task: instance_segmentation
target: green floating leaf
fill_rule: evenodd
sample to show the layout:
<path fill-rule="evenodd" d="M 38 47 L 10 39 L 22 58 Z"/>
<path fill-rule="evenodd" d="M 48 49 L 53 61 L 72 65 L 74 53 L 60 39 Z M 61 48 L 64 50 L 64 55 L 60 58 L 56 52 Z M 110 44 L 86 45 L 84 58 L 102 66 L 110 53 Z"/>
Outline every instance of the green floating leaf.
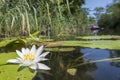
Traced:
<path fill-rule="evenodd" d="M 28 42 L 27 43 L 33 44 L 37 44 L 36 45 L 41 43 L 44 42 L 50 42 L 54 40 L 52 39 L 48 39 L 47 37 L 43 36 L 39 36 L 39 37 L 31 35 L 28 37 L 24 39 Z"/>
<path fill-rule="evenodd" d="M 93 40 L 91 41 L 63 41 L 64 45 L 63 43 L 63 46 L 78 46 L 83 47 L 94 48 L 107 49 L 111 49 L 120 50 L 120 46 L 119 43 L 120 45 L 120 40 Z"/>
<path fill-rule="evenodd" d="M 3 47 L 4 47 L 8 44 L 16 40 L 17 39 L 7 39 L 0 42 L 0 48 Z"/>
<path fill-rule="evenodd" d="M 13 51 L 17 49 L 20 49 L 26 45 L 26 41 L 22 39 L 17 38 L 17 39 L 4 40 L 0 42 L 0 48 L 7 50 Z"/>
<path fill-rule="evenodd" d="M 32 79 L 35 75 L 35 73 L 31 73 L 28 68 L 26 68 L 22 70 L 19 72 L 17 71 L 19 67 L 19 65 L 15 65 L 11 64 L 5 65 L 7 60 L 10 59 L 16 58 L 17 56 L 15 52 L 11 52 L 13 53 L 0 53 L 0 80 L 4 80 L 2 79 L 7 80 L 32 80 Z"/>
<path fill-rule="evenodd" d="M 57 51 L 58 53 L 58 51 L 62 52 L 73 51 L 76 49 L 72 47 L 64 48 L 60 48 L 62 47 L 58 48 L 45 48 L 45 50 L 50 51 Z"/>
<path fill-rule="evenodd" d="M 76 74 L 77 69 L 75 68 L 69 68 L 71 69 L 67 69 L 67 73 L 68 73 L 73 76 Z"/>
<path fill-rule="evenodd" d="M 96 39 L 94 40 L 99 39 L 120 39 L 120 36 L 114 35 L 102 35 L 98 36 L 78 36 L 75 38 L 80 39 L 86 39 L 91 40 Z"/>

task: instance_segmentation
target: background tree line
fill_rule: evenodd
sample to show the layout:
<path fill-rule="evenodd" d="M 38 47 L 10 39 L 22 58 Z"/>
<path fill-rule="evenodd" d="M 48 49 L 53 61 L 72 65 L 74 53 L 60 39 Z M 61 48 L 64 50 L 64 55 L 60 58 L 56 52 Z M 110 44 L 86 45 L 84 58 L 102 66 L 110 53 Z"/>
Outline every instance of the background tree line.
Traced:
<path fill-rule="evenodd" d="M 85 9 L 81 7 L 85 2 L 85 0 L 0 0 L 0 35 L 5 37 L 18 36 L 29 35 L 37 30 L 39 31 L 43 31 L 42 30 L 46 32 L 47 31 L 46 35 L 49 36 L 58 37 L 62 35 L 80 35 L 89 34 L 89 31 L 88 24 L 95 21 L 94 20 L 93 18 L 88 18 L 86 14 L 85 13 Z"/>
<path fill-rule="evenodd" d="M 104 31 L 103 29 L 102 33 L 107 34 L 120 34 L 120 0 L 113 0 L 113 3 L 108 5 L 107 8 L 106 12 L 102 14 L 99 15 L 98 24 L 100 27 L 104 28 Z"/>

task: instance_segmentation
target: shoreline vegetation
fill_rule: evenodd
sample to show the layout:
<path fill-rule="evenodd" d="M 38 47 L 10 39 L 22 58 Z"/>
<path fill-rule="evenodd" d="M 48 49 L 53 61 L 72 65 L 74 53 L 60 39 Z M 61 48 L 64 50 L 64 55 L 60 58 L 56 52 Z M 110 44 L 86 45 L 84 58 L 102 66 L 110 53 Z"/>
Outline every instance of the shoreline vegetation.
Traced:
<path fill-rule="evenodd" d="M 64 2 L 60 0 L 50 1 L 52 0 L 45 1 L 43 0 L 34 2 L 34 0 L 28 1 L 30 0 L 13 1 L 7 0 L 9 1 L 1 0 L 0 5 L 0 22 L 0 37 L 2 38 L 10 37 L 27 36 L 34 33 L 34 32 L 39 31 L 40 35 L 46 35 L 46 36 L 55 38 L 56 36 L 67 35 L 72 35 L 87 34 L 87 31 L 89 34 L 87 27 L 90 26 L 86 24 L 89 23 L 89 18 L 88 20 L 87 15 L 85 15 L 83 10 L 81 7 L 84 3 L 84 0 L 78 1 L 69 2 L 66 0 L 67 2 Z M 91 22 L 95 22 L 94 18 Z M 71 9 L 73 8 L 74 10 Z M 80 7 L 78 7 L 79 5 Z"/>

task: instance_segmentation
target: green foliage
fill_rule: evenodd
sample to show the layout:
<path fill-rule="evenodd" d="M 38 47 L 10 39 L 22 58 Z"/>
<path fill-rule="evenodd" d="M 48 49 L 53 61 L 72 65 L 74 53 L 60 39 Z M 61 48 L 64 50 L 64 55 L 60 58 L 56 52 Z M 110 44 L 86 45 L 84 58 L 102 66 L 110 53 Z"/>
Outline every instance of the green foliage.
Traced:
<path fill-rule="evenodd" d="M 95 15 L 97 20 L 99 19 L 100 15 L 104 10 L 104 8 L 102 7 L 97 7 L 93 10 L 97 11 L 93 14 Z"/>
<path fill-rule="evenodd" d="M 78 30 L 77 28 L 83 29 L 85 30 L 84 27 L 88 20 L 86 15 L 83 12 L 81 5 L 84 4 L 84 0 L 36 0 L 34 3 L 34 0 L 23 0 L 15 1 L 7 0 L 2 0 L 0 3 L 0 23 L 0 37 L 2 33 L 5 36 L 3 37 L 20 36 L 24 36 L 29 35 L 35 31 L 40 31 L 45 30 L 46 34 L 46 35 L 50 37 L 50 36 L 57 37 L 60 33 L 65 31 L 66 32 L 70 31 L 74 28 L 77 30 Z M 76 33 L 76 34 L 80 34 L 78 32 L 80 31 L 76 31 Z M 86 31 L 82 31 L 84 32 L 82 33 L 86 33 Z"/>
<path fill-rule="evenodd" d="M 116 2 L 118 3 L 115 3 L 111 5 L 107 8 L 107 12 L 101 15 L 98 21 L 98 25 L 101 27 L 104 27 L 104 33 L 109 34 L 120 34 L 119 29 L 120 31 L 120 26 L 119 28 L 120 24 L 120 14 L 119 16 L 120 10 L 120 2 Z"/>
<path fill-rule="evenodd" d="M 5 62 L 9 59 L 13 59 L 17 57 L 16 53 L 14 52 L 10 52 L 12 53 L 0 53 L 0 80 L 4 79 L 7 80 L 30 80 L 34 77 L 35 73 L 31 73 L 29 70 L 29 69 L 26 68 L 21 71 L 18 72 L 17 69 L 18 71 L 19 65 L 8 64 Z"/>

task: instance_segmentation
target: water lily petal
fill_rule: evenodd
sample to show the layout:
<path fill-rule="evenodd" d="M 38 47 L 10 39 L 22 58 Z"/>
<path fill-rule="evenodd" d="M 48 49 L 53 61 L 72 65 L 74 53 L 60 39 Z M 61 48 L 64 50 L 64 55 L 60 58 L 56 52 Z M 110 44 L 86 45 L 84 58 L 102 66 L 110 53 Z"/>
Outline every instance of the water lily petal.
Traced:
<path fill-rule="evenodd" d="M 39 62 L 40 61 L 44 61 L 49 59 L 46 58 L 40 58 Z"/>
<path fill-rule="evenodd" d="M 26 48 L 26 54 L 30 52 L 30 49 L 28 48 Z"/>
<path fill-rule="evenodd" d="M 24 60 L 21 58 L 17 58 L 19 57 L 15 58 L 21 62 Z"/>
<path fill-rule="evenodd" d="M 22 48 L 22 53 L 25 54 L 26 53 L 26 49 L 24 48 Z"/>
<path fill-rule="evenodd" d="M 22 61 L 20 65 L 21 66 L 29 66 L 33 63 L 29 60 L 25 61 Z"/>
<path fill-rule="evenodd" d="M 36 47 L 37 46 L 33 45 L 30 52 L 34 54 L 36 53 Z"/>
<path fill-rule="evenodd" d="M 34 63 L 38 63 L 40 61 L 44 61 L 49 59 L 46 58 L 42 58 L 38 57 L 34 59 L 33 62 Z"/>
<path fill-rule="evenodd" d="M 43 58 L 47 55 L 48 55 L 49 52 L 45 52 L 39 56 L 42 58 Z"/>
<path fill-rule="evenodd" d="M 24 53 L 19 52 L 21 51 L 16 50 L 17 53 L 22 59 L 24 55 L 22 54 Z"/>
<path fill-rule="evenodd" d="M 38 69 L 46 70 L 50 70 L 50 68 L 44 64 L 40 63 L 38 63 Z"/>
<path fill-rule="evenodd" d="M 31 50 L 28 48 L 23 48 L 22 47 L 21 52 L 18 50 L 16 50 L 17 55 L 18 53 L 19 58 L 7 60 L 9 61 L 6 62 L 11 63 L 18 63 L 20 67 L 21 66 L 25 67 L 25 66 L 29 67 L 29 68 L 34 70 L 38 69 L 45 70 L 50 70 L 50 68 L 46 65 L 38 62 L 47 60 L 49 59 L 45 58 L 46 54 L 47 56 L 49 52 L 46 52 L 42 54 L 43 48 L 43 46 L 42 46 L 37 49 L 36 50 L 36 46 L 34 44 L 31 49 Z M 31 59 L 31 54 L 30 53 L 34 54 L 35 55 L 33 59 Z M 28 57 L 27 58 L 27 59 L 24 58 Z"/>
<path fill-rule="evenodd" d="M 36 65 L 38 64 L 34 64 L 34 65 L 29 66 L 30 68 L 36 70 L 38 66 Z"/>
<path fill-rule="evenodd" d="M 29 66 L 22 63 L 18 65 L 21 66 Z"/>
<path fill-rule="evenodd" d="M 43 46 L 39 47 L 36 53 L 36 56 L 38 56 L 42 53 L 43 49 Z"/>
<path fill-rule="evenodd" d="M 9 63 L 19 63 L 21 62 L 17 59 L 11 59 L 6 61 Z"/>

